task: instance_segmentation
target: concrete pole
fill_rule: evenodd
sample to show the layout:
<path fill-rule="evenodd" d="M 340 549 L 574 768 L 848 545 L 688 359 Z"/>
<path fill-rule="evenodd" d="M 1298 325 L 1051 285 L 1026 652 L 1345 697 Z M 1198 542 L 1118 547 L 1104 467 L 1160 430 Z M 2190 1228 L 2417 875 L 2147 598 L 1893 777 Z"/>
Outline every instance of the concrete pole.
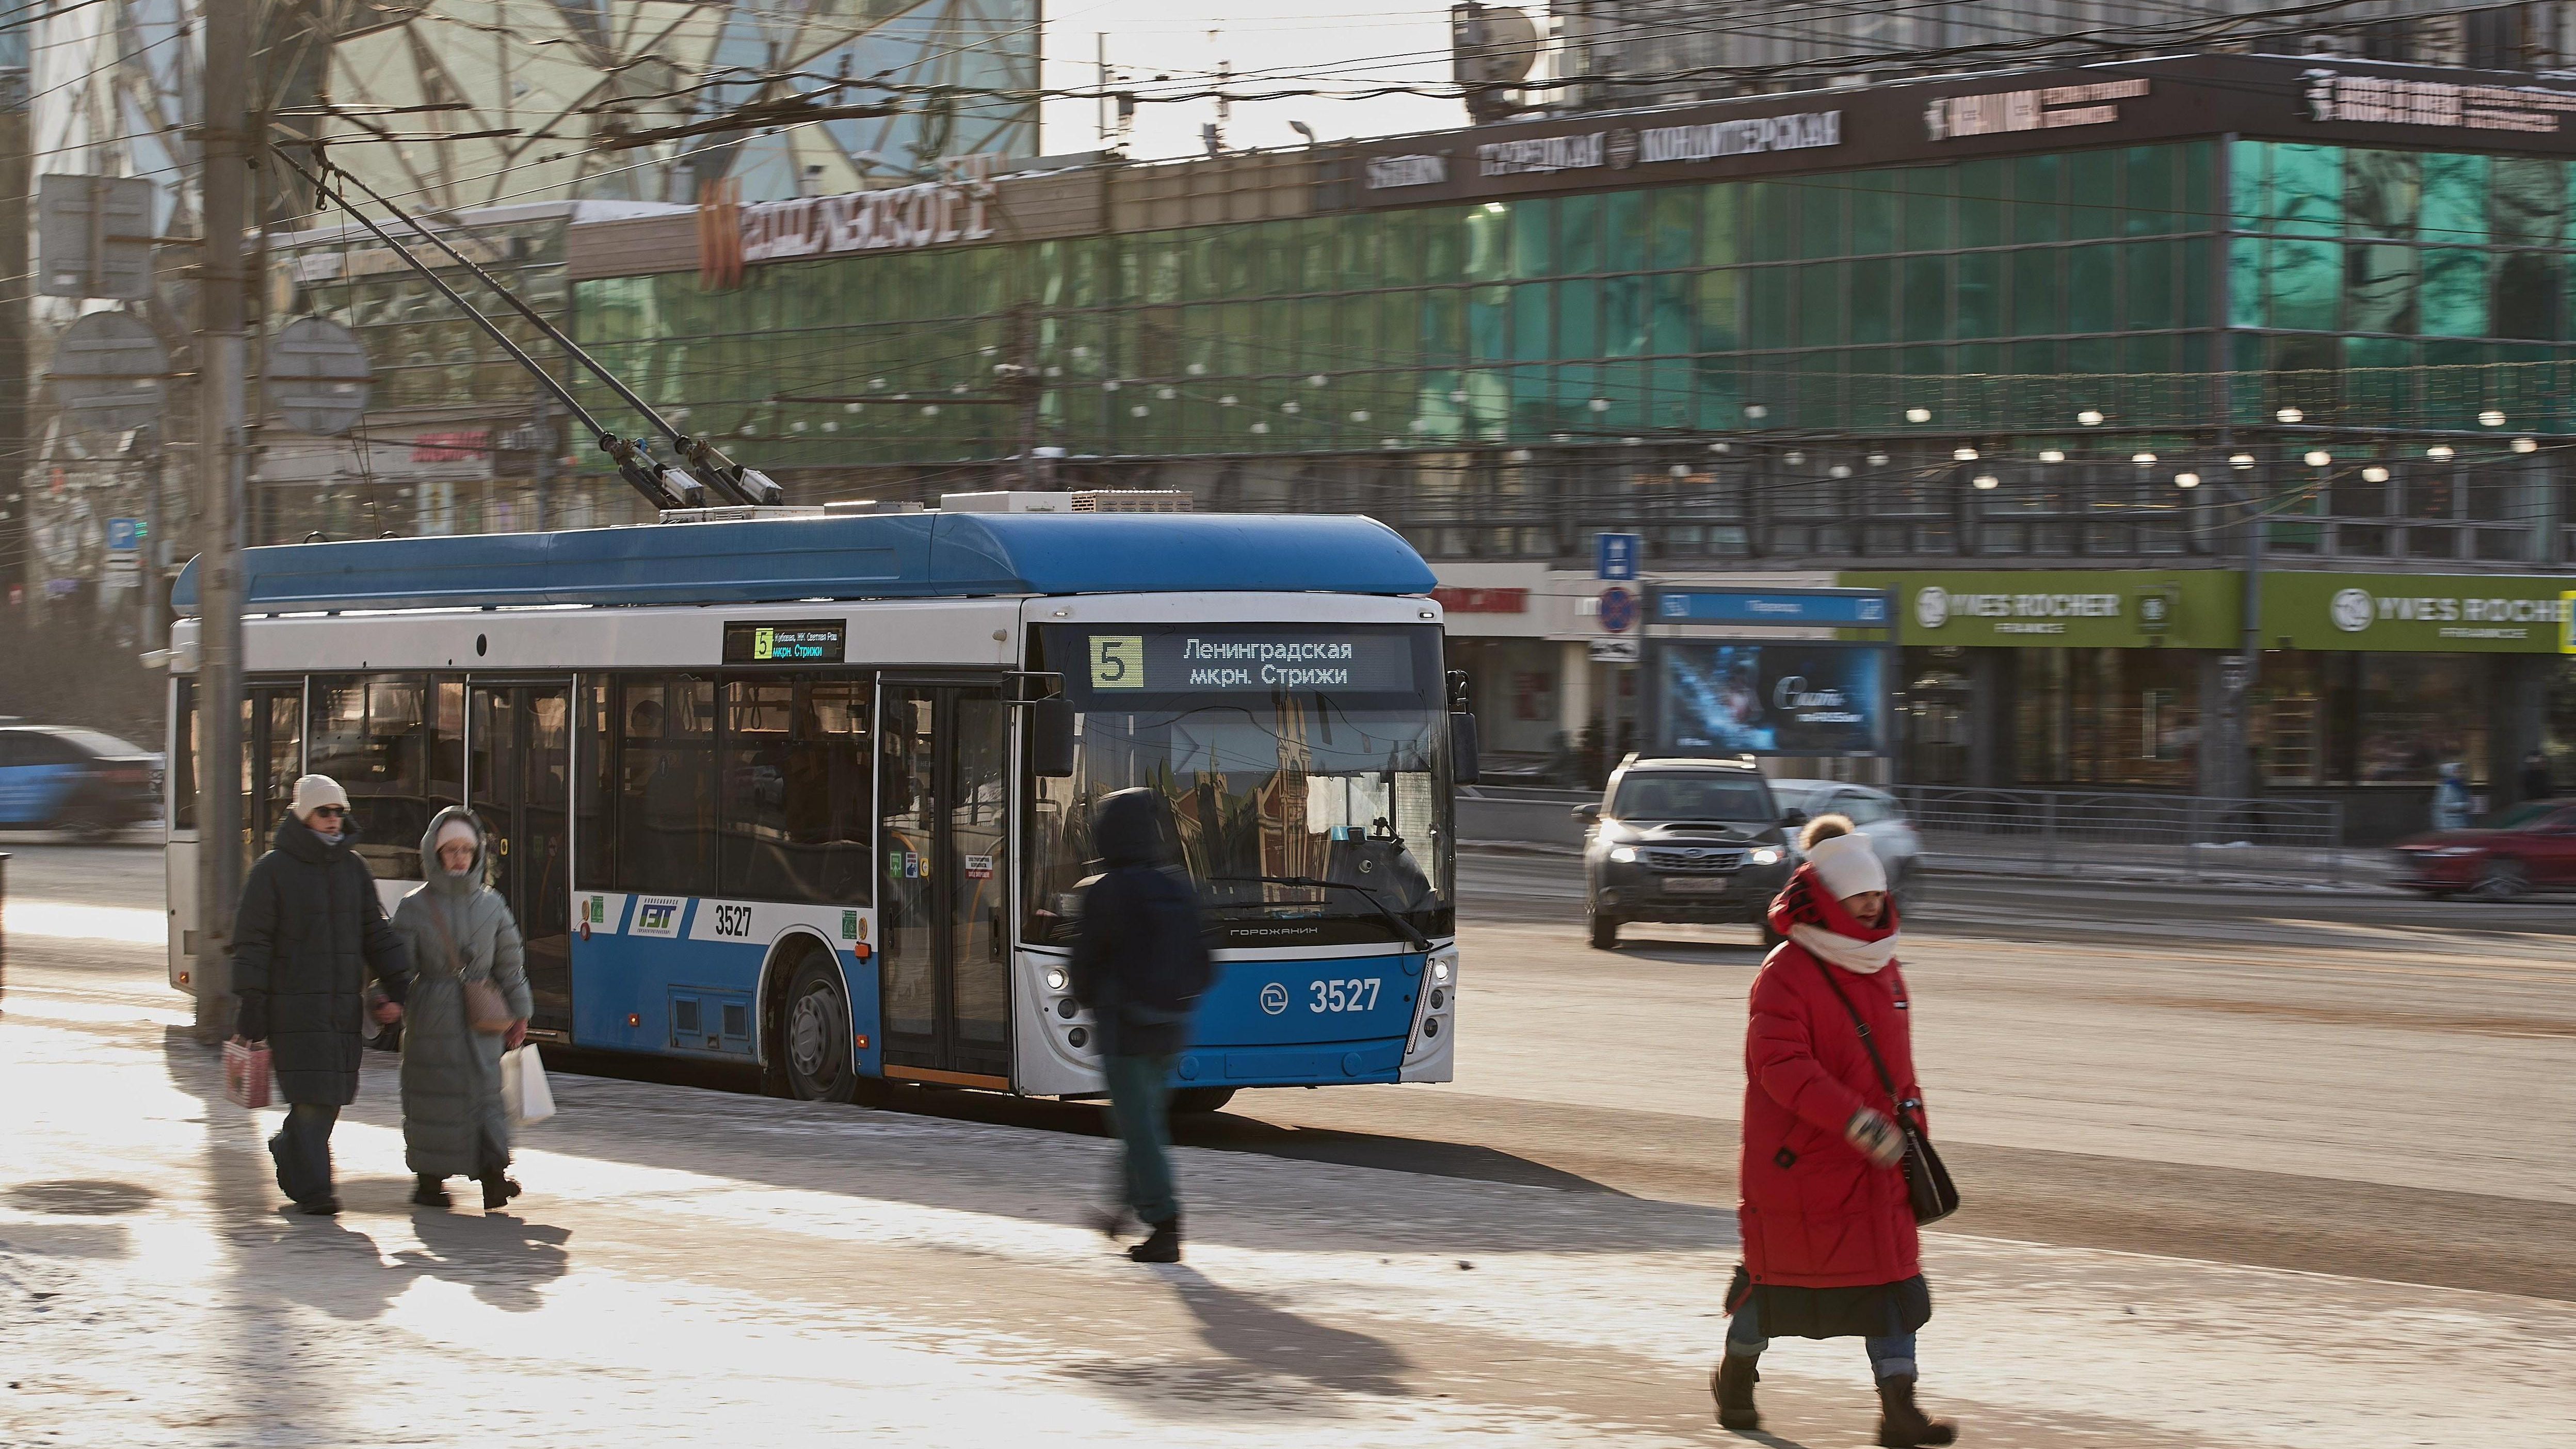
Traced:
<path fill-rule="evenodd" d="M 230 1034 L 234 1015 L 229 952 L 242 876 L 242 545 L 245 273 L 242 240 L 248 209 L 252 132 L 248 85 L 251 18 L 248 0 L 205 0 L 201 198 L 202 268 L 198 285 L 198 486 L 200 497 L 198 732 L 204 765 L 198 772 L 198 946 L 194 969 L 197 1034 L 218 1042 Z"/>

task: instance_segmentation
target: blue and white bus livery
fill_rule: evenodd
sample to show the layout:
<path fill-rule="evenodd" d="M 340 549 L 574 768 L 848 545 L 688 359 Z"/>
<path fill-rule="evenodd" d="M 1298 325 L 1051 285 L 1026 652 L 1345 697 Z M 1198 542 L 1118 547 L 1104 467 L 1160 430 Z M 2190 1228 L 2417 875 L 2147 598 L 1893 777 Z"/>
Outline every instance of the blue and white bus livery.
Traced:
<path fill-rule="evenodd" d="M 266 839 L 296 774 L 330 773 L 347 787 L 364 851 L 390 899 L 419 873 L 407 843 L 444 804 L 470 804 L 494 832 L 496 880 L 524 924 L 539 1037 L 591 1049 L 758 1063 L 778 1092 L 846 1101 L 881 1079 L 1073 1097 L 1101 1090 L 1089 1019 L 1068 996 L 1064 968 L 1093 798 L 1138 784 L 1165 791 L 1218 938 L 1219 975 L 1174 1082 L 1183 1109 L 1210 1109 L 1239 1088 L 1450 1079 L 1457 979 L 1451 786 L 1472 760 L 1472 722 L 1452 714 L 1431 572 L 1396 534 L 1362 518 L 994 512 L 989 495 L 962 509 L 859 515 L 764 509 L 764 516 L 561 533 L 305 544 L 247 551 L 245 849 Z M 194 967 L 194 620 L 173 631 L 172 984 Z"/>

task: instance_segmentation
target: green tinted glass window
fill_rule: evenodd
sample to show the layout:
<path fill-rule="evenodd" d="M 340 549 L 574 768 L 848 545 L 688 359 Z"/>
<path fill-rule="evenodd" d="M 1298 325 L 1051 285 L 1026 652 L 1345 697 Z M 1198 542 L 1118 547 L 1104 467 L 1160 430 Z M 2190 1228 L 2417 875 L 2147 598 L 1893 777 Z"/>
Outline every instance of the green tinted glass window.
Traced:
<path fill-rule="evenodd" d="M 1555 271 L 1554 220 L 1560 204 L 1554 199 L 1521 199 L 1512 203 L 1509 218 L 1511 229 L 1510 276 L 1522 279 L 1545 277 Z"/>
<path fill-rule="evenodd" d="M 1511 275 L 1511 203 L 1493 202 L 1470 208 L 1465 217 L 1464 275 L 1468 280 L 1481 282 L 1507 280 Z"/>
<path fill-rule="evenodd" d="M 1731 352 L 1740 346 L 1743 333 L 1741 298 L 1743 272 L 1732 269 L 1707 271 L 1698 276 L 1696 306 L 1698 333 L 1697 350 L 1703 353 Z"/>
<path fill-rule="evenodd" d="M 1661 355 L 1685 354 L 1696 350 L 1698 326 L 1695 308 L 1695 279 L 1687 275 L 1668 274 L 1652 277 L 1649 288 L 1648 351 Z"/>
<path fill-rule="evenodd" d="M 2419 235 L 2424 241 L 2457 245 L 2485 242 L 2489 238 L 2488 199 L 2490 164 L 2488 157 L 2434 153 L 2422 157 L 2422 205 Z"/>
<path fill-rule="evenodd" d="M 2194 320 L 2176 317 L 2174 309 L 2176 295 L 2174 269 L 2181 243 L 2170 241 L 2129 242 L 2122 247 L 2123 325 L 2132 330 L 2163 328 Z"/>
<path fill-rule="evenodd" d="M 1336 272 L 1335 218 L 1314 216 L 1296 224 L 1301 261 L 1301 285 L 1307 292 L 1330 290 L 1337 285 Z"/>
<path fill-rule="evenodd" d="M 2013 202 L 2012 240 L 2019 243 L 2038 243 L 2060 240 L 2066 235 L 2068 218 L 2063 193 L 2064 165 L 2057 155 L 2036 155 L 2017 158 L 2010 167 Z"/>
<path fill-rule="evenodd" d="M 1676 270 L 1693 266 L 1697 259 L 1697 226 L 1700 195 L 1696 187 L 1665 187 L 1653 193 L 1653 205 L 1648 223 L 1651 232 L 1650 265 L 1657 270 Z"/>
<path fill-rule="evenodd" d="M 2121 217 L 2117 199 L 2121 172 L 2114 154 L 2085 154 L 2067 159 L 2064 169 L 2064 184 L 2067 194 L 2067 234 L 2076 239 L 2108 238 L 2118 233 Z"/>
<path fill-rule="evenodd" d="M 2140 146 L 2121 151 L 2119 171 L 2123 195 L 2122 230 L 2129 236 L 2161 235 L 2186 229 L 2177 214 L 2177 150 L 2169 146 Z"/>
<path fill-rule="evenodd" d="M 2009 208 L 2010 170 L 2007 162 L 1989 160 L 1968 163 L 1958 168 L 1958 246 L 1981 247 L 2003 245 L 2009 233 L 2007 214 Z"/>
<path fill-rule="evenodd" d="M 2420 292 L 2420 332 L 2430 336 L 2477 337 L 2489 335 L 2488 314 L 2489 291 L 2488 252 L 2460 248 L 2432 248 L 2423 253 Z"/>
<path fill-rule="evenodd" d="M 1458 365 L 1465 360 L 1465 317 L 1464 294 L 1455 288 L 1438 288 L 1419 293 L 1421 353 L 1426 365 L 1446 367 Z"/>
<path fill-rule="evenodd" d="M 1597 195 L 1579 195 L 1562 198 L 1556 202 L 1557 228 L 1553 267 L 1526 275 L 1590 275 L 1603 270 L 1602 238 L 1604 198 Z"/>
<path fill-rule="evenodd" d="M 1789 182 L 1758 182 L 1744 184 L 1744 252 L 1748 259 L 1758 261 L 1782 260 L 1789 256 L 1794 246 L 1795 194 Z"/>
<path fill-rule="evenodd" d="M 2069 330 L 2065 305 L 2065 284 L 2061 273 L 2062 249 L 2050 247 L 2021 249 L 2010 254 L 2013 298 L 2011 329 L 2025 335 L 2055 334 Z"/>
<path fill-rule="evenodd" d="M 1734 183 L 1720 183 L 1703 187 L 1699 258 L 1702 265 L 1714 267 L 1735 265 L 1742 257 L 1740 242 L 1740 218 L 1744 200 L 1743 188 Z"/>
<path fill-rule="evenodd" d="M 1424 281 L 1422 247 L 1425 213 L 1418 211 L 1399 211 L 1386 214 L 1381 225 L 1380 249 L 1384 285 L 1399 287 L 1415 285 Z"/>
<path fill-rule="evenodd" d="M 2271 222 L 2269 176 L 2272 145 L 2263 142 L 2237 141 L 2228 149 L 2230 208 L 2234 225 L 2238 230 L 2255 231 L 2268 230 Z"/>
<path fill-rule="evenodd" d="M 1956 259 L 1956 284 L 1955 337 L 1978 338 L 1997 336 L 2002 332 L 2003 259 L 2000 253 L 1964 253 Z"/>
<path fill-rule="evenodd" d="M 1532 282 L 1511 286 L 1510 357 L 1538 362 L 1552 357 L 1553 333 L 1551 322 L 1551 284 Z"/>
<path fill-rule="evenodd" d="M 1626 272 L 1646 270 L 1651 262 L 1647 231 L 1650 195 L 1643 191 L 1611 193 L 1603 199 L 1602 248 L 1599 269 L 1606 272 Z"/>
<path fill-rule="evenodd" d="M 1595 279 L 1569 279 L 1556 285 L 1557 330 L 1554 350 L 1548 356 L 1571 359 L 1591 359 L 1602 355 L 1601 316 L 1601 283 Z"/>
<path fill-rule="evenodd" d="M 2231 242 L 2228 284 L 2229 326 L 2240 328 L 2260 328 L 2266 325 L 2264 281 L 2266 244 L 2262 239 L 2240 237 Z"/>
<path fill-rule="evenodd" d="M 1858 173 L 1850 178 L 1846 201 L 1849 218 L 1849 249 L 1852 255 L 1876 255 L 1896 250 L 1900 173 L 1884 171 Z"/>
<path fill-rule="evenodd" d="M 2267 203 L 2271 215 L 2268 229 L 2285 234 L 2315 236 L 2340 235 L 2343 229 L 2343 148 L 2325 146 L 2273 145 Z"/>
<path fill-rule="evenodd" d="M 1368 212 L 1355 212 L 1333 219 L 1330 224 L 1335 232 L 1338 270 L 1335 286 L 1345 289 L 1375 288 L 1392 282 L 1383 252 L 1383 232 L 1380 214 Z"/>
<path fill-rule="evenodd" d="M 1472 288 L 1467 291 L 1466 317 L 1471 358 L 1480 362 L 1508 360 L 1510 353 L 1510 301 L 1508 288 L 1497 285 Z"/>
<path fill-rule="evenodd" d="M 1646 338 L 1645 296 L 1649 278 L 1633 275 L 1604 278 L 1600 284 L 1602 315 L 1602 355 L 1617 357 L 1638 355 L 1645 350 Z"/>
<path fill-rule="evenodd" d="M 2491 192 L 2491 227 L 2494 244 L 2510 247 L 2536 247 L 2557 245 L 2566 200 L 2564 164 L 2556 161 L 2501 157 L 2493 161 Z"/>
<path fill-rule="evenodd" d="M 1953 216 L 1955 205 L 1956 168 L 1947 166 L 1910 167 L 1899 173 L 1903 248 L 1908 251 L 1946 251 L 1953 243 Z"/>
<path fill-rule="evenodd" d="M 1818 176 L 1787 183 L 1796 193 L 1797 256 L 1809 259 L 1833 258 L 1848 254 L 1848 240 L 1845 230 L 1846 191 L 1839 176 Z"/>
<path fill-rule="evenodd" d="M 2416 247 L 2391 244 L 2347 243 L 2343 321 L 2344 330 L 2356 332 L 2412 333 L 2418 330 L 2418 301 L 2424 252 Z"/>
<path fill-rule="evenodd" d="M 2266 258 L 2266 288 L 2270 301 L 2270 325 L 2279 329 L 2334 330 L 2343 271 L 2341 247 L 2333 243 L 2276 239 L 2269 243 Z"/>
<path fill-rule="evenodd" d="M 1848 334 L 1852 341 L 1860 343 L 1880 343 L 1892 340 L 1894 323 L 1896 260 L 1882 257 L 1857 260 L 1849 264 Z"/>
<path fill-rule="evenodd" d="M 1949 305 L 1953 291 L 1951 281 L 1954 259 L 1942 255 L 1919 255 L 1905 258 L 1902 263 L 1903 339 L 1910 341 L 1940 341 L 1949 337 Z"/>
<path fill-rule="evenodd" d="M 1839 345 L 1842 341 L 1844 264 L 1832 262 L 1806 264 L 1798 268 L 1798 345 L 1811 347 Z"/>
<path fill-rule="evenodd" d="M 1435 285 L 1469 279 L 1468 256 L 1474 228 L 1473 218 L 1486 215 L 1482 206 L 1470 208 L 1442 208 L 1426 213 L 1423 220 L 1422 257 L 1422 281 Z"/>
<path fill-rule="evenodd" d="M 2562 335 L 2561 302 L 2566 267 L 2564 258 L 2550 253 L 2527 251 L 2501 254 L 2495 258 L 2494 308 L 2495 328 L 2497 336 L 2550 341 Z"/>
<path fill-rule="evenodd" d="M 1757 268 L 1745 270 L 1745 347 L 1752 349 L 1771 349 L 1792 345 L 1790 318 L 1795 277 L 1788 268 Z"/>
<path fill-rule="evenodd" d="M 2118 259 L 2120 248 L 2111 244 L 2070 247 L 2064 251 L 2066 298 L 2065 330 L 2072 332 L 2110 332 L 2118 326 Z"/>
<path fill-rule="evenodd" d="M 2415 236 L 2422 202 L 2422 157 L 2417 153 L 2354 149 L 2347 153 L 2345 187 L 2348 229 L 2355 234 L 2399 238 Z"/>

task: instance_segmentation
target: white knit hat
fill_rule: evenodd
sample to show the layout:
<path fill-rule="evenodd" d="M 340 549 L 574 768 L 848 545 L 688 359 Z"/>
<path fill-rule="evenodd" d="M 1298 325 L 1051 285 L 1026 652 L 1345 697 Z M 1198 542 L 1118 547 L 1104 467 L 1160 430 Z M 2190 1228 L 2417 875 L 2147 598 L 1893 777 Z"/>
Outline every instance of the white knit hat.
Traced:
<path fill-rule="evenodd" d="M 1855 833 L 1836 836 L 1818 842 L 1807 849 L 1806 858 L 1827 891 L 1839 900 L 1867 892 L 1884 892 L 1887 887 L 1886 871 L 1867 837 Z"/>
<path fill-rule="evenodd" d="M 350 802 L 345 790 L 331 777 L 318 774 L 301 776 L 296 782 L 290 804 L 290 812 L 300 818 L 317 808 L 328 805 L 346 808 Z"/>
<path fill-rule="evenodd" d="M 462 840 L 474 846 L 479 850 L 481 843 L 480 833 L 471 821 L 461 815 L 448 819 L 438 830 L 432 844 L 433 853 L 444 848 L 451 840 Z"/>

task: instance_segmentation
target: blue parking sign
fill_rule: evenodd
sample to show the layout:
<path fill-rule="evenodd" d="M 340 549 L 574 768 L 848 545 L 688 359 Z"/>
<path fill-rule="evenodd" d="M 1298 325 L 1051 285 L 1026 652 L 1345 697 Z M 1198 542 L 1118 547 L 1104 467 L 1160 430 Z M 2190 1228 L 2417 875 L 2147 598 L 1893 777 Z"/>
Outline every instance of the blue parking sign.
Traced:
<path fill-rule="evenodd" d="M 1634 533 L 1604 533 L 1596 535 L 1596 578 L 1610 582 L 1633 581 L 1637 579 L 1642 551 L 1642 536 Z"/>
<path fill-rule="evenodd" d="M 141 530 L 139 520 L 129 517 L 113 517 L 107 520 L 105 537 L 107 549 L 112 552 L 131 552 L 137 548 Z"/>

